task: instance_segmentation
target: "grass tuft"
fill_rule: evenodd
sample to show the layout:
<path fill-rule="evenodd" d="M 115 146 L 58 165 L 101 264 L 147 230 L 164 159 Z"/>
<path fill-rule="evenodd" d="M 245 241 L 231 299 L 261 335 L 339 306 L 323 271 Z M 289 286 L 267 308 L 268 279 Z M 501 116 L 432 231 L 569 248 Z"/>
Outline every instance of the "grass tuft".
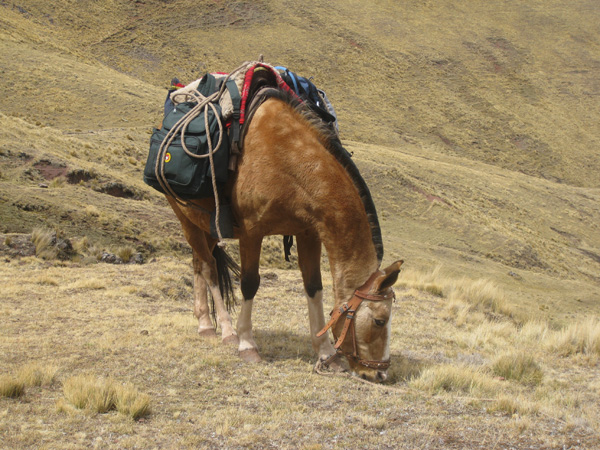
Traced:
<path fill-rule="evenodd" d="M 129 246 L 125 246 L 117 249 L 116 254 L 124 263 L 128 263 L 136 252 L 135 249 Z"/>
<path fill-rule="evenodd" d="M 29 364 L 20 368 L 17 378 L 26 386 L 46 386 L 51 385 L 54 381 L 56 376 L 57 370 L 56 366 L 41 366 L 37 364 Z"/>
<path fill-rule="evenodd" d="M 464 278 L 454 282 L 449 288 L 448 298 L 450 302 L 461 302 L 471 305 L 472 309 L 486 312 L 490 312 L 510 317 L 514 317 L 514 310 L 508 303 L 504 293 L 499 287 L 489 280 L 480 279 L 475 281 Z"/>
<path fill-rule="evenodd" d="M 492 371 L 495 375 L 503 377 L 508 380 L 515 380 L 530 385 L 539 385 L 543 378 L 543 371 L 532 356 L 521 352 L 517 353 L 512 353 L 499 356 L 492 364 Z"/>
<path fill-rule="evenodd" d="M 130 383 L 116 388 L 115 406 L 118 412 L 131 417 L 134 421 L 147 416 L 151 413 L 150 404 L 150 398 L 147 394 L 141 393 Z"/>
<path fill-rule="evenodd" d="M 24 393 L 25 389 L 25 385 L 22 380 L 13 377 L 9 375 L 2 375 L 0 378 L 0 396 L 3 397 L 13 398 L 17 398 L 21 397 Z"/>
<path fill-rule="evenodd" d="M 486 392 L 488 393 L 497 391 L 497 384 L 483 374 L 468 367 L 461 366 L 441 365 L 428 368 L 423 371 L 420 377 L 414 379 L 411 383 L 414 387 L 434 394 L 445 392 L 460 392 L 467 393 Z"/>
<path fill-rule="evenodd" d="M 444 288 L 441 282 L 443 282 L 440 277 L 441 266 L 437 266 L 432 270 L 428 272 L 424 272 L 408 269 L 404 270 L 401 277 L 396 285 L 408 288 L 413 288 L 440 297 L 444 297 Z"/>
<path fill-rule="evenodd" d="M 600 355 L 600 320 L 596 317 L 591 317 L 573 323 L 549 337 L 545 344 L 553 351 L 561 356 L 569 356 L 577 354 L 596 355 Z"/>
<path fill-rule="evenodd" d="M 146 416 L 150 414 L 150 397 L 146 394 L 140 393 L 132 384 L 120 385 L 111 378 L 97 378 L 91 375 L 72 376 L 63 383 L 63 391 L 66 401 L 78 409 L 86 409 L 100 413 L 106 413 L 112 410 L 116 410 L 121 413 L 135 420 Z"/>
<path fill-rule="evenodd" d="M 48 260 L 57 258 L 58 250 L 54 245 L 56 241 L 56 234 L 51 230 L 43 228 L 36 228 L 32 231 L 31 240 L 35 247 L 35 253 L 37 257 Z"/>
<path fill-rule="evenodd" d="M 523 416 L 537 413 L 538 409 L 536 405 L 520 397 L 511 396 L 504 394 L 500 394 L 486 409 L 488 413 L 499 413 L 511 416 L 518 414 L 518 415 Z"/>

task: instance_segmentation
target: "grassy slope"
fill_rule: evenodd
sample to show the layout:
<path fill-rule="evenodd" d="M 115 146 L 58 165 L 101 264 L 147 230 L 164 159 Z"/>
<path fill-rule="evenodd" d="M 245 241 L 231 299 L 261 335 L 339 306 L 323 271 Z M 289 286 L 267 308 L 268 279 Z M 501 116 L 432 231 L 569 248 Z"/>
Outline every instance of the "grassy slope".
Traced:
<path fill-rule="evenodd" d="M 314 78 L 326 90 L 339 111 L 343 133 L 374 192 L 382 217 L 388 254 L 404 258 L 421 267 L 441 263 L 450 271 L 495 278 L 529 306 L 548 302 L 556 312 L 587 311 L 597 303 L 598 261 L 598 159 L 596 155 L 598 128 L 597 81 L 592 74 L 598 63 L 597 7 L 592 1 L 568 8 L 558 3 L 497 4 L 462 7 L 449 3 L 407 3 L 401 7 L 392 2 L 355 2 L 346 9 L 332 2 L 224 2 L 196 2 L 190 17 L 191 2 L 107 2 L 83 8 L 73 1 L 50 6 L 45 2 L 30 1 L 27 5 L 3 4 L 1 88 L 13 94 L 0 100 L 2 114 L 22 117 L 38 129 L 4 120 L 3 152 L 10 168 L 4 169 L 3 206 L 7 209 L 5 231 L 27 231 L 38 221 L 69 229 L 72 215 L 62 203 L 39 214 L 21 209 L 10 200 L 36 191 L 39 180 L 28 179 L 19 173 L 49 154 L 71 168 L 90 164 L 107 181 L 119 181 L 149 199 L 161 200 L 140 182 L 149 127 L 160 119 L 161 86 L 175 74 L 187 82 L 206 70 L 226 70 L 263 52 L 269 62 L 283 63 Z M 128 201 L 117 214 L 137 221 L 135 229 L 146 232 L 142 244 L 154 233 L 135 217 L 149 217 L 127 212 L 130 204 L 150 210 L 143 202 Z M 98 194 L 93 204 L 101 210 L 115 211 L 115 200 Z M 105 241 L 126 239 L 126 233 L 102 234 Z M 59 144 L 51 147 L 40 145 L 45 133 Z M 26 166 L 17 156 L 24 151 L 34 157 Z M 510 277 L 517 270 L 533 271 L 526 276 Z M 68 184 L 60 196 L 71 195 L 72 187 Z M 73 200 L 75 210 L 85 204 Z M 58 138 L 56 128 L 67 136 Z M 82 234 L 85 223 L 75 231 Z"/>
<path fill-rule="evenodd" d="M 315 76 L 316 83 L 327 91 L 340 115 L 342 135 L 373 192 L 381 218 L 387 261 L 400 256 L 410 268 L 426 270 L 441 264 L 445 276 L 492 279 L 508 293 L 508 300 L 527 316 L 568 321 L 577 316 L 599 312 L 600 270 L 598 121 L 599 7 L 591 0 L 567 6 L 564 2 L 410 2 L 375 2 L 166 1 L 42 2 L 0 2 L 0 87 L 5 94 L 0 99 L 0 232 L 29 232 L 37 226 L 55 227 L 70 237 L 87 236 L 107 249 L 130 243 L 144 251 L 177 249 L 183 237 L 164 200 L 140 181 L 150 126 L 159 120 L 165 84 L 174 74 L 188 82 L 207 70 L 229 70 L 263 52 L 267 60 Z M 437 320 L 442 307 L 418 294 L 404 311 L 414 323 L 396 322 L 394 354 L 420 352 L 435 361 L 432 348 L 451 354 L 455 345 L 491 358 L 499 349 L 519 346 L 504 335 L 495 346 L 464 344 L 473 336 L 445 337 L 455 329 Z M 422 415 L 410 424 L 430 436 L 422 439 L 414 434 L 415 444 L 430 444 L 441 432 L 444 402 L 427 405 L 419 399 Z M 94 175 L 81 183 L 49 182 L 38 169 L 44 159 L 67 175 L 80 170 Z M 562 380 L 574 375 L 575 385 L 597 394 L 598 388 L 550 357 L 543 362 L 547 374 Z M 81 288 L 64 272 L 55 275 L 61 301 L 76 302 Z M 157 413 L 167 427 L 177 415 L 176 393 L 156 387 L 152 398 L 169 397 L 170 407 Z M 125 286 L 123 292 L 110 292 L 111 308 L 127 308 L 135 289 Z M 66 372 L 93 369 L 96 362 L 71 361 L 67 356 L 56 361 Z M 100 192 L 111 183 L 123 184 L 136 198 L 116 198 Z M 373 439 L 386 427 L 370 423 L 354 408 L 352 412 Z M 239 443 L 235 423 L 211 441 Z M 310 357 L 292 367 L 280 362 L 276 370 L 307 373 Z M 498 440 L 514 426 L 502 419 L 492 430 Z M 10 280 L 20 271 L 15 261 L 1 269 Z M 444 336 L 430 337 L 428 322 L 444 327 Z M 456 423 L 458 439 L 470 443 L 464 423 Z M 226 359 L 223 371 L 239 375 L 235 360 Z M 19 366 L 22 352 L 17 352 L 7 361 L 11 367 Z M 31 295 L 45 286 L 44 280 L 32 280 Z M 220 425 L 205 418 L 201 430 L 213 430 Z M 263 339 L 268 357 L 278 343 Z M 266 368 L 252 372 L 251 378 L 264 380 Z M 113 427 L 123 434 L 132 430 L 117 421 Z M 111 277 L 112 270 L 99 265 L 100 277 Z M 1 316 L 12 324 L 10 308 L 5 306 Z M 53 358 L 43 348 L 33 359 Z M 268 386 L 264 395 L 272 396 L 281 386 Z M 72 277 L 91 277 L 84 267 Z M 576 426 L 563 416 L 570 424 L 561 431 L 568 435 Z M 168 304 L 159 319 L 170 320 Z M 47 268 L 31 264 L 32 275 Z M 266 298 L 291 295 L 279 290 Z M 19 302 L 18 292 L 11 292 L 12 302 Z M 80 343 L 105 348 L 108 343 Z M 544 350 L 536 347 L 527 350 L 539 355 Z M 540 431 L 551 425 L 535 422 Z M 412 345 L 406 336 L 420 336 Z M 575 408 L 581 394 L 573 392 Z M 246 401 L 235 394 L 233 404 Z M 559 400 L 547 408 L 561 409 Z M 467 417 L 482 417 L 469 409 Z M 167 266 L 168 277 L 178 272 Z M 268 321 L 258 326 L 270 330 Z M 102 363 L 117 365 L 111 358 Z"/>

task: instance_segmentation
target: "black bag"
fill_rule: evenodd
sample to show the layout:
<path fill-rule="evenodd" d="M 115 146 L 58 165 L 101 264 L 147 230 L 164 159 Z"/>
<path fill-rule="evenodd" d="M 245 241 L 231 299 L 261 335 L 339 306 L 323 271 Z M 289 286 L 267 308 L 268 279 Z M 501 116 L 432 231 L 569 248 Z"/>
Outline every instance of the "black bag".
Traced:
<path fill-rule="evenodd" d="M 162 153 L 164 160 L 164 177 L 173 191 L 179 196 L 184 199 L 209 197 L 213 195 L 211 170 L 209 158 L 195 158 L 187 154 L 183 148 L 181 132 L 178 132 L 168 147 Z M 144 182 L 161 192 L 165 193 L 158 179 L 156 171 L 156 164 L 160 148 L 168 133 L 177 123 L 184 116 L 197 105 L 194 101 L 179 104 L 169 111 L 164 118 L 161 129 L 153 129 L 148 157 L 144 171 Z M 184 133 L 185 145 L 190 152 L 196 155 L 208 155 L 208 134 L 214 148 L 217 144 L 220 136 L 220 131 L 218 122 L 221 118 L 221 109 L 218 104 L 214 104 L 217 114 L 209 107 L 208 114 L 208 131 L 206 128 L 204 111 L 190 122 Z M 214 149 L 213 159 L 215 168 L 215 177 L 218 184 L 225 183 L 228 175 L 229 139 L 223 126 L 224 134 L 219 147 Z M 202 94 L 208 96 L 217 90 L 217 84 L 213 75 L 207 74 L 200 83 L 198 89 Z"/>

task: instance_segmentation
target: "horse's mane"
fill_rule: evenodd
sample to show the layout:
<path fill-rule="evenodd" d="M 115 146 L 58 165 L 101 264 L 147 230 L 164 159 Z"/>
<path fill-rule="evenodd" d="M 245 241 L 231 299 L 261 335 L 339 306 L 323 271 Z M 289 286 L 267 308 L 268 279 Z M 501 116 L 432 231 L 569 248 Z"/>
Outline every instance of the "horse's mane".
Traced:
<path fill-rule="evenodd" d="M 379 264 L 382 262 L 384 252 L 381 231 L 375 206 L 369 188 L 361 175 L 350 154 L 343 146 L 332 125 L 327 124 L 320 119 L 310 108 L 288 92 L 274 87 L 262 89 L 270 85 L 265 80 L 261 80 L 260 85 L 250 90 L 254 97 L 251 103 L 244 128 L 247 129 L 255 112 L 264 101 L 272 98 L 285 102 L 294 108 L 317 132 L 321 142 L 324 146 L 336 159 L 346 171 L 357 189 L 364 207 L 371 230 L 372 239 Z"/>

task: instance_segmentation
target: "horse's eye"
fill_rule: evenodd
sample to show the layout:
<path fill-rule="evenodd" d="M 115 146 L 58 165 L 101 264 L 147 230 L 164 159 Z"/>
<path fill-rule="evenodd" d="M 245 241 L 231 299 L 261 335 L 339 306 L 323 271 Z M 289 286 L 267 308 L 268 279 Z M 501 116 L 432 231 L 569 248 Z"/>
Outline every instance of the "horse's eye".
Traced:
<path fill-rule="evenodd" d="M 386 324 L 386 320 L 378 319 L 374 319 L 375 326 L 382 327 Z"/>

